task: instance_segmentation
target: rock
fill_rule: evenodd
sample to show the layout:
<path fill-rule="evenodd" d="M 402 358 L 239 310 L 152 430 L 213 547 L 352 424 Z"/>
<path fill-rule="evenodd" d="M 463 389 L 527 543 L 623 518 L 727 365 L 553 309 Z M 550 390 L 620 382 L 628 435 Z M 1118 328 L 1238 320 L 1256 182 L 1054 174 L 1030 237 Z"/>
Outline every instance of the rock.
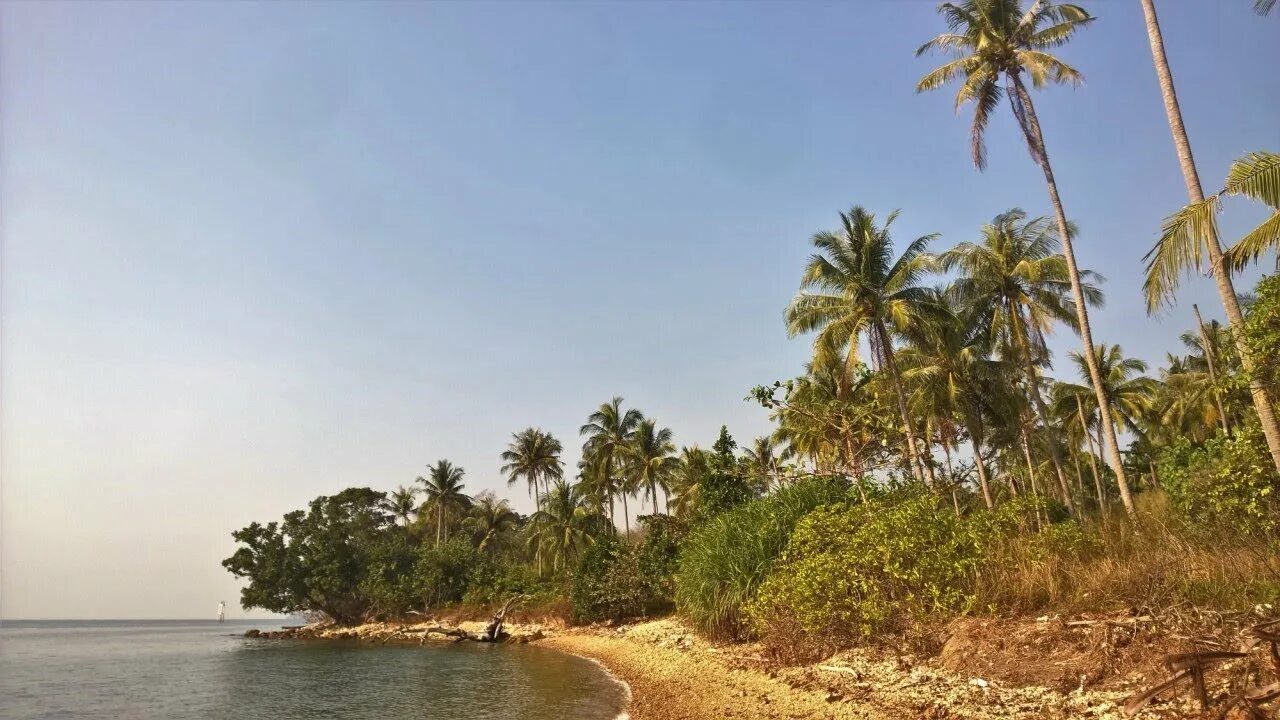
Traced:
<path fill-rule="evenodd" d="M 249 638 L 257 638 L 261 636 L 261 631 L 257 629 L 250 629 L 244 632 L 244 637 Z"/>

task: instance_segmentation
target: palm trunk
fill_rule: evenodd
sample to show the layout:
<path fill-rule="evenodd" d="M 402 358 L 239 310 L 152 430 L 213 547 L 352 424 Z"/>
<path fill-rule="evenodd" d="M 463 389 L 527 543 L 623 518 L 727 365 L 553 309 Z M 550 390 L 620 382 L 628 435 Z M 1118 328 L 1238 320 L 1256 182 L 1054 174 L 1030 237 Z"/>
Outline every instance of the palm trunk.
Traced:
<path fill-rule="evenodd" d="M 953 502 L 954 511 L 957 518 L 961 517 L 962 514 L 957 495 L 957 485 L 955 481 L 948 441 L 944 438 L 941 443 L 943 448 L 946 464 L 948 476 L 948 483 L 951 487 L 951 495 Z"/>
<path fill-rule="evenodd" d="M 1209 335 L 1200 313 L 1197 304 L 1192 304 L 1203 346 L 1204 352 L 1213 389 L 1213 397 L 1220 416 L 1220 421 L 1225 435 L 1230 435 L 1230 430 L 1227 418 L 1218 387 L 1216 365 L 1212 346 Z"/>
<path fill-rule="evenodd" d="M 1033 497 L 1038 498 L 1040 494 L 1031 456 L 1027 432 L 1025 423 L 1021 428 L 1021 444 L 1028 473 L 1028 481 Z M 1039 530 L 1040 518 L 1039 507 L 1037 507 L 1035 514 L 1037 525 Z"/>
<path fill-rule="evenodd" d="M 443 504 L 438 502 L 437 523 L 437 530 L 436 547 L 440 547 L 443 530 Z"/>
<path fill-rule="evenodd" d="M 1248 377 L 1251 396 L 1275 467 L 1280 471 L 1280 429 L 1271 403 L 1262 384 L 1253 372 L 1254 362 L 1245 341 L 1243 330 L 1244 317 L 1233 284 L 1229 268 L 1225 262 L 1219 239 L 1215 233 L 1206 243 L 1214 279 L 1225 309 L 1233 341 L 1239 353 L 1244 374 Z M 1199 179 L 1172 78 L 1155 9 L 1152 0 L 1141 0 L 1151 49 L 1173 138 L 1190 201 L 1194 203 L 1204 202 L 1203 190 Z"/>
<path fill-rule="evenodd" d="M 1077 395 L 1076 399 L 1079 421 L 1088 446 L 1089 460 L 1095 486 L 1096 498 L 1100 512 L 1105 519 L 1107 515 L 1107 506 L 1097 463 L 1093 438 L 1086 422 L 1081 401 Z"/>
<path fill-rule="evenodd" d="M 621 494 L 624 513 L 625 537 L 629 536 L 629 514 L 626 491 L 619 494 Z"/>
<path fill-rule="evenodd" d="M 916 480 L 922 484 L 927 484 L 922 469 L 924 464 L 918 450 L 918 445 L 907 407 L 906 399 L 891 343 L 887 330 L 881 322 L 877 321 L 875 327 L 881 341 L 886 365 L 890 372 L 907 440 L 909 458 L 908 463 Z"/>
<path fill-rule="evenodd" d="M 1028 393 L 1031 397 L 1038 421 L 1047 430 L 1051 427 L 1048 421 L 1048 413 L 1039 390 L 1037 375 L 1031 357 L 1029 344 L 1026 335 L 1026 326 L 1022 324 L 1023 320 L 1021 313 L 1015 310 L 1013 329 L 1020 345 L 1023 368 L 1028 384 Z M 1046 437 L 1050 457 L 1064 502 L 1070 515 L 1076 517 L 1076 510 L 1072 501 L 1063 469 L 1063 463 L 1058 445 L 1051 437 Z"/>
<path fill-rule="evenodd" d="M 1011 73 L 1011 77 L 1020 101 L 1025 111 L 1029 139 L 1034 139 L 1034 150 L 1044 175 L 1057 222 L 1063 249 L 1063 255 L 1067 263 L 1076 310 L 1078 327 L 1085 350 L 1084 354 L 1091 381 L 1099 406 L 1100 418 L 1105 440 L 1106 459 L 1115 474 L 1126 511 L 1133 516 L 1134 506 L 1119 452 L 1117 436 L 1110 408 L 1106 399 L 1096 357 L 1086 302 L 1070 236 L 1067 221 L 1032 100 L 1018 73 Z M 1280 454 L 1276 462 L 1280 465 Z"/>
<path fill-rule="evenodd" d="M 973 452 L 984 502 L 988 510 L 992 509 L 994 505 L 989 484 L 987 469 L 981 453 L 981 444 L 976 432 L 976 422 L 972 418 L 972 413 L 969 418 L 969 427 Z"/>

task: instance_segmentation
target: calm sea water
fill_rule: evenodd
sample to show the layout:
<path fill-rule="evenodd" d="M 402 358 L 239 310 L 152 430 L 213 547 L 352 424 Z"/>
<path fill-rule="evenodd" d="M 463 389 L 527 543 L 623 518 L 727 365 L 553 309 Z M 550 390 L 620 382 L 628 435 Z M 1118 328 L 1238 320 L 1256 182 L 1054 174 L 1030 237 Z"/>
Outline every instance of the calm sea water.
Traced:
<path fill-rule="evenodd" d="M 278 629 L 270 624 L 248 622 L 164 621 L 8 621 L 0 624 L 0 717 L 9 720 L 94 718 L 147 719 L 309 720 L 315 718 L 401 720 L 490 720 L 500 718 L 528 720 L 603 720 L 617 716 L 625 704 L 625 690 L 592 662 L 538 647 L 461 644 L 446 646 L 401 646 L 301 640 L 253 640 L 240 637 L 246 628 Z"/>

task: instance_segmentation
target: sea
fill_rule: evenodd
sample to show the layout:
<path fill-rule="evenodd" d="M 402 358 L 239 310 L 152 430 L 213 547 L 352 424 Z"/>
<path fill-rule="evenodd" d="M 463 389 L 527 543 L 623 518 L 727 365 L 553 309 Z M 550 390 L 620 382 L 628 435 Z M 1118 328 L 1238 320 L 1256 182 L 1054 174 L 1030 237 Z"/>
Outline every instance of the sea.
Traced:
<path fill-rule="evenodd" d="M 610 720 L 625 716 L 628 690 L 595 662 L 536 646 L 490 645 L 465 642 L 451 645 L 373 645 L 354 641 L 243 638 L 246 629 L 279 630 L 279 622 L 178 620 L 30 621 L 0 621 L 0 719 L 9 720 L 104 718 L 123 720 L 310 720 L 314 719 L 443 720 Z"/>

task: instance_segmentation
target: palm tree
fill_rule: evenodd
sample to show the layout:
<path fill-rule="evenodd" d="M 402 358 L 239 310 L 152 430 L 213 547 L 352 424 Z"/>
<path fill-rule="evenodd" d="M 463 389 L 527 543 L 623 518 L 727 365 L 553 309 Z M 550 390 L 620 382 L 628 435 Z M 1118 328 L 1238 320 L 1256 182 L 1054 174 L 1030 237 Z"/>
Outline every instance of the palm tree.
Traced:
<path fill-rule="evenodd" d="M 767 489 L 770 485 L 776 483 L 781 486 L 782 479 L 781 475 L 783 464 L 779 454 L 777 439 L 774 434 L 756 437 L 744 451 L 744 457 L 751 469 L 752 473 L 762 479 L 762 485 Z"/>
<path fill-rule="evenodd" d="M 477 496 L 465 524 L 474 536 L 478 551 L 484 552 L 494 538 L 517 527 L 521 517 L 511 508 L 506 500 L 497 498 L 492 491 L 486 491 Z"/>
<path fill-rule="evenodd" d="M 668 500 L 668 509 L 678 517 L 690 517 L 698 504 L 702 480 L 710 474 L 710 457 L 708 452 L 696 446 L 686 447 L 681 448 L 678 464 L 671 482 L 671 496 Z"/>
<path fill-rule="evenodd" d="M 1159 245 L 1148 256 L 1150 262 L 1146 287 L 1149 309 L 1153 307 L 1153 299 L 1167 299 L 1183 271 L 1200 265 L 1201 247 L 1207 252 L 1210 267 L 1243 365 L 1250 380 L 1250 391 L 1274 464 L 1280 470 L 1280 430 L 1274 410 L 1262 384 L 1252 373 L 1255 362 L 1245 343 L 1243 332 L 1244 317 L 1232 280 L 1232 269 L 1222 249 L 1214 216 L 1217 203 L 1210 207 L 1204 196 L 1174 85 L 1153 0 L 1141 0 L 1149 42 L 1179 163 L 1184 179 L 1191 208 L 1203 208 L 1209 211 L 1207 222 L 1201 217 L 1197 233 L 1187 224 L 1176 234 L 1169 223 Z M 1231 173 L 1239 182 L 1242 193 L 1268 204 L 1274 209 L 1280 210 L 1280 162 L 1270 162 L 1272 175 L 1270 182 L 1258 182 L 1266 173 L 1267 158 L 1256 155 L 1245 159 L 1238 176 L 1234 165 Z M 1238 243 L 1239 256 L 1256 258 L 1269 237 L 1271 246 L 1280 246 L 1280 212 Z M 1255 8 L 1261 15 L 1269 12 L 1275 0 L 1257 0 Z M 1158 270 L 1153 282 L 1152 269 Z M 1184 223 L 1192 219 L 1184 217 Z"/>
<path fill-rule="evenodd" d="M 600 525 L 599 513 L 587 504 L 580 485 L 571 485 L 560 479 L 551 486 L 543 497 L 541 506 L 531 519 L 533 530 L 528 543 L 533 546 L 540 565 L 544 558 L 550 556 L 554 570 L 558 570 L 578 555 L 583 549 L 594 541 L 592 530 Z"/>
<path fill-rule="evenodd" d="M 563 445 L 553 435 L 539 428 L 530 427 L 512 435 L 512 440 L 507 449 L 500 455 L 504 463 L 500 471 L 508 476 L 508 487 L 522 478 L 526 481 L 535 499 L 535 507 L 540 506 L 540 485 L 549 486 L 551 480 L 563 479 L 563 463 L 560 457 Z"/>
<path fill-rule="evenodd" d="M 1031 407 L 1042 427 L 1049 427 L 1049 414 L 1039 390 L 1039 380 L 1036 365 L 1049 354 L 1044 340 L 1055 322 L 1072 323 L 1069 295 L 1072 288 L 1069 269 L 1058 249 L 1058 238 L 1049 220 L 1045 218 L 1028 219 L 1023 211 L 1014 209 L 997 216 L 982 228 L 982 241 L 977 243 L 963 242 L 940 256 L 941 267 L 961 273 L 953 287 L 957 300 L 968 308 L 987 335 L 991 346 L 1000 348 L 1022 370 Z M 1047 444 L 1054 472 L 1067 504 L 1071 508 L 1063 461 L 1056 442 Z M 1090 304 L 1101 304 L 1103 294 L 1092 282 L 1082 282 L 1081 289 Z M 1099 279 L 1095 273 L 1084 271 L 1080 274 L 1088 281 Z"/>
<path fill-rule="evenodd" d="M 899 212 L 890 213 L 883 226 L 877 227 L 874 214 L 856 205 L 847 213 L 840 213 L 841 227 L 837 232 L 820 231 L 811 240 L 818 252 L 811 256 L 801 282 L 801 289 L 787 309 L 786 320 L 790 336 L 813 331 L 820 333 L 815 344 L 847 349 L 847 363 L 856 365 L 858 339 L 866 333 L 875 364 L 889 371 L 906 439 L 908 463 L 917 482 L 924 483 L 926 474 L 933 485 L 932 465 L 925 460 L 908 410 L 905 392 L 893 348 L 892 335 L 904 335 L 942 312 L 928 289 L 918 284 L 922 275 L 932 268 L 932 258 L 925 253 L 926 245 L 937 235 L 927 235 L 913 240 L 895 261 L 890 228 Z"/>
<path fill-rule="evenodd" d="M 652 418 L 639 421 L 623 454 L 625 472 L 628 477 L 628 485 L 638 489 L 650 498 L 656 515 L 658 511 L 656 500 L 659 487 L 669 497 L 669 483 L 679 464 L 679 459 L 674 456 L 675 447 L 672 441 L 672 431 L 668 428 L 658 428 Z"/>
<path fill-rule="evenodd" d="M 428 507 L 434 509 L 437 515 L 437 527 L 436 546 L 438 547 L 443 540 L 447 540 L 446 514 L 464 510 L 470 506 L 471 499 L 462 492 L 464 472 L 463 468 L 455 466 L 449 461 L 443 459 L 428 467 L 429 472 L 426 478 L 418 477 L 417 482 L 423 485 Z"/>
<path fill-rule="evenodd" d="M 415 511 L 417 490 L 402 485 L 392 492 L 384 502 L 384 509 L 396 517 L 401 519 L 406 529 L 410 524 L 411 516 Z"/>
<path fill-rule="evenodd" d="M 957 107 L 971 101 L 976 105 L 970 138 L 974 163 L 980 169 L 985 167 L 984 135 L 989 120 L 1005 93 L 1033 158 L 1042 169 L 1055 216 L 1074 301 L 1077 326 L 1086 351 L 1094 346 L 1087 308 L 1087 294 L 1076 263 L 1069 226 L 1051 166 L 1038 116 L 1024 80 L 1024 73 L 1036 89 L 1048 83 L 1079 85 L 1083 75 L 1046 51 L 1067 43 L 1073 34 L 1094 19 L 1080 6 L 1036 0 L 1026 12 L 1022 12 L 1020 0 L 966 0 L 958 3 L 944 3 L 938 7 L 950 30 L 919 47 L 917 56 L 936 49 L 952 54 L 954 59 L 926 75 L 917 84 L 917 93 L 935 89 L 954 79 L 964 77 L 956 98 Z M 1092 386 L 1098 398 L 1106 443 L 1107 460 L 1115 474 L 1127 512 L 1134 512 L 1112 419 L 1102 395 L 1102 378 L 1090 352 L 1086 352 Z"/>
<path fill-rule="evenodd" d="M 1149 368 L 1141 359 L 1125 357 L 1120 345 L 1095 346 L 1095 357 L 1097 365 L 1103 370 L 1105 395 L 1108 406 L 1126 429 L 1138 436 L 1144 436 L 1144 419 L 1152 404 L 1158 385 L 1153 379 L 1142 374 Z M 1079 353 L 1071 352 L 1069 356 L 1083 379 L 1087 377 L 1087 366 L 1083 357 Z M 1064 391 L 1084 399 L 1088 394 L 1087 388 L 1063 383 Z M 1083 404 L 1086 410 L 1092 411 L 1087 402 Z"/>
<path fill-rule="evenodd" d="M 972 310 L 957 300 L 950 305 L 956 310 L 926 332 L 912 333 L 910 347 L 903 352 L 904 364 L 910 368 L 903 373 L 904 379 L 915 388 L 915 393 L 945 428 L 952 417 L 961 417 L 968 430 L 984 504 L 990 510 L 994 505 L 988 471 L 981 449 L 984 437 L 982 418 L 983 397 L 991 395 L 989 389 L 1000 373 L 1001 363 L 988 358 L 989 342 Z M 950 451 L 947 442 L 955 439 L 953 433 L 942 442 L 949 459 Z M 954 290 L 948 295 L 956 298 Z"/>
<path fill-rule="evenodd" d="M 588 417 L 588 421 L 580 429 L 580 435 L 587 437 L 583 450 L 583 458 L 594 464 L 598 474 L 597 481 L 602 485 L 610 507 L 610 520 L 613 521 L 614 495 L 622 494 L 624 504 L 624 520 L 629 534 L 629 520 L 626 507 L 626 492 L 623 486 L 624 480 L 619 474 L 623 458 L 635 429 L 643 419 L 643 415 L 636 409 L 622 410 L 622 397 L 615 397 L 603 404 Z"/>
<path fill-rule="evenodd" d="M 1276 0 L 1255 0 L 1254 5 L 1255 12 L 1256 12 L 1260 15 L 1265 15 L 1269 14 L 1276 4 Z"/>

